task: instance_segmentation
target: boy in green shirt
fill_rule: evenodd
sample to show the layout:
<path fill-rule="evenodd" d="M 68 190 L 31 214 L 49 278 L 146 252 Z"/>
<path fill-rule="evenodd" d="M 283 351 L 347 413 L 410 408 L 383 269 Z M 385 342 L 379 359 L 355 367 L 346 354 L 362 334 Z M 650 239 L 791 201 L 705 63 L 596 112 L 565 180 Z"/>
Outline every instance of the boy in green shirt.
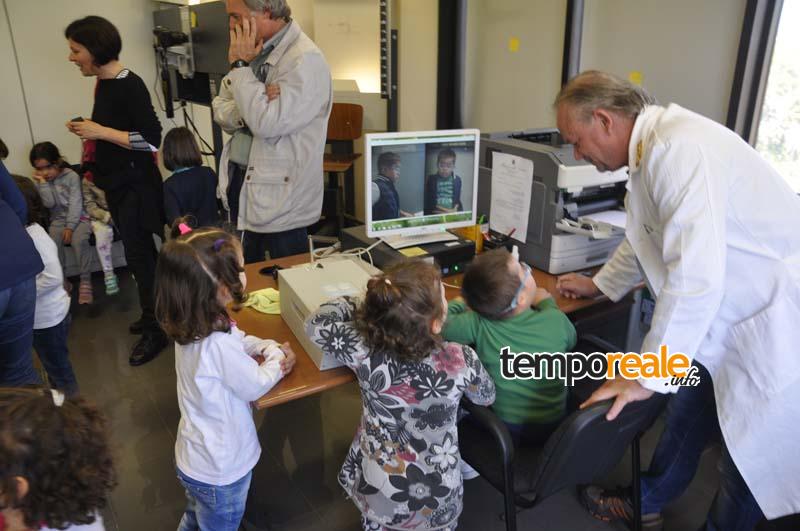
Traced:
<path fill-rule="evenodd" d="M 467 270 L 463 279 L 462 294 L 466 302 L 459 298 L 450 302 L 448 309 L 448 317 L 442 333 L 444 339 L 474 346 L 481 361 L 496 383 L 496 399 L 492 409 L 507 425 L 517 445 L 541 445 L 558 425 L 566 412 L 567 389 L 562 380 L 530 379 L 507 380 L 501 374 L 500 352 L 503 347 L 509 347 L 512 352 L 567 352 L 576 345 L 576 329 L 545 289 L 537 287 L 529 266 L 519 261 L 504 249 L 497 249 L 477 256 Z"/>

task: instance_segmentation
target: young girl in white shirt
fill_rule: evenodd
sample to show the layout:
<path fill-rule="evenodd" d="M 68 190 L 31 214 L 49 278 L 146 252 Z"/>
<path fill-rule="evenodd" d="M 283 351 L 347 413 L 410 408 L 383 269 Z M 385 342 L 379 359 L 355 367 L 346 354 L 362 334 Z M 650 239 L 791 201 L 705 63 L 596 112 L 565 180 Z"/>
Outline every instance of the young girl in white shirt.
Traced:
<path fill-rule="evenodd" d="M 271 389 L 294 366 L 295 356 L 289 346 L 247 335 L 238 329 L 227 313 L 227 304 L 241 305 L 245 298 L 246 278 L 241 244 L 237 238 L 217 228 L 190 229 L 185 220 L 178 219 L 172 230 L 172 239 L 161 248 L 156 273 L 156 316 L 165 333 L 176 342 L 175 349 L 178 400 L 181 413 L 175 450 L 178 477 L 185 489 L 189 501 L 178 530 L 237 531 L 243 515 L 252 472 L 261 452 L 252 415 L 251 403 Z"/>

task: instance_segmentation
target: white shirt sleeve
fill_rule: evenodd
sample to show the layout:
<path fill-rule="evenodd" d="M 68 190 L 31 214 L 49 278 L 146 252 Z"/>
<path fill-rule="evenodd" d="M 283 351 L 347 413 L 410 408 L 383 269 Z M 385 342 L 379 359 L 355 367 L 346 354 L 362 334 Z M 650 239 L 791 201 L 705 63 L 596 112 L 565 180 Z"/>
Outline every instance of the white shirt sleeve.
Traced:
<path fill-rule="evenodd" d="M 259 339 L 252 336 L 244 336 L 250 338 L 246 342 L 242 340 L 242 332 L 234 327 L 231 334 L 217 334 L 220 339 L 209 347 L 207 360 L 214 372 L 218 374 L 223 384 L 227 387 L 239 398 L 245 401 L 252 401 L 256 400 L 268 392 L 282 377 L 280 362 L 284 357 L 282 352 L 275 342 L 263 343 L 264 353 L 266 359 L 260 366 L 245 349 L 250 347 L 255 354 L 261 347 L 251 339 Z"/>

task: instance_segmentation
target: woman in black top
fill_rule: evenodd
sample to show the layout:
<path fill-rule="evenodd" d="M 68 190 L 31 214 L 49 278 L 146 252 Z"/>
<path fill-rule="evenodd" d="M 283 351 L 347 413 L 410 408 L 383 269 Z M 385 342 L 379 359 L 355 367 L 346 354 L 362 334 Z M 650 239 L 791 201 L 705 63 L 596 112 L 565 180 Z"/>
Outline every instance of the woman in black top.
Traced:
<path fill-rule="evenodd" d="M 121 40 L 117 29 L 105 18 L 89 16 L 70 23 L 65 32 L 70 51 L 69 60 L 79 68 L 83 76 L 97 76 L 94 105 L 91 120 L 77 118 L 67 123 L 67 128 L 84 141 L 84 170 L 93 172 L 95 182 L 106 194 L 112 216 L 122 238 L 128 265 L 137 283 L 142 314 L 141 319 L 131 325 L 130 332 L 143 334 L 134 347 L 129 360 L 131 365 L 140 365 L 154 358 L 167 344 L 167 339 L 154 318 L 154 282 L 157 253 L 152 234 L 161 235 L 164 223 L 162 181 L 155 160 L 155 154 L 161 140 L 161 126 L 153 108 L 147 88 L 143 81 L 119 62 Z"/>

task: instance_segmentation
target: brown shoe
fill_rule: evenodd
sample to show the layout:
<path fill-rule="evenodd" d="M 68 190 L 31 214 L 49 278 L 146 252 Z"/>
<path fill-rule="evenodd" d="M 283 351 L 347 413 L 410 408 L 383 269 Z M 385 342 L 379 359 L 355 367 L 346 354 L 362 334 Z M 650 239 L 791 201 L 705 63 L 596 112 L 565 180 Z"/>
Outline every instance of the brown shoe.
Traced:
<path fill-rule="evenodd" d="M 579 490 L 581 502 L 593 517 L 602 521 L 611 522 L 621 520 L 632 530 L 634 513 L 629 488 L 606 489 L 593 485 L 589 485 Z M 642 514 L 642 529 L 650 531 L 663 531 L 663 519 L 660 512 Z"/>

